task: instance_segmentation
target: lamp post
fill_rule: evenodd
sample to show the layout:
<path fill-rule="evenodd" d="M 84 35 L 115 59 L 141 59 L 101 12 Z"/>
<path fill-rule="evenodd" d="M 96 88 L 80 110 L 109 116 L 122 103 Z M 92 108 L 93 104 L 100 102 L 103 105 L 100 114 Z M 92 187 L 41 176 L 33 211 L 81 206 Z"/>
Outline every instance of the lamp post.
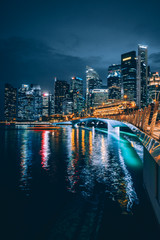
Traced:
<path fill-rule="evenodd" d="M 123 97 L 125 101 L 125 110 L 126 108 L 126 104 L 127 106 L 126 101 L 126 100 L 128 96 L 125 94 Z"/>

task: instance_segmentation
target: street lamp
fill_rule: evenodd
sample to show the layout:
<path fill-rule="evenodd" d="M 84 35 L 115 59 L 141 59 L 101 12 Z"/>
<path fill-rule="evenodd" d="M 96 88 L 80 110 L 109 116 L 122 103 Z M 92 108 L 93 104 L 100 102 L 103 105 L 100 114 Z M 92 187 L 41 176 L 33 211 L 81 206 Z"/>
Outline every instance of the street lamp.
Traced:
<path fill-rule="evenodd" d="M 125 93 L 124 98 L 124 99 L 128 99 L 126 98 L 128 97 Z"/>
<path fill-rule="evenodd" d="M 126 94 L 123 96 L 125 100 L 127 99 L 128 96 Z M 125 110 L 127 105 L 126 102 L 126 101 L 125 102 Z"/>

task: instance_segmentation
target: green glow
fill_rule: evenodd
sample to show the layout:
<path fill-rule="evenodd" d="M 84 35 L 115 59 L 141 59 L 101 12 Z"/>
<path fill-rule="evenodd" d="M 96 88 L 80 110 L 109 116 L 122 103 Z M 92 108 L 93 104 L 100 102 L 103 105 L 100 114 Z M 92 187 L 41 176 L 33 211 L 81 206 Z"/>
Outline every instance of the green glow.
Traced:
<path fill-rule="evenodd" d="M 115 133 L 114 132 L 110 132 L 109 134 L 119 142 L 119 146 L 122 152 L 122 155 L 126 164 L 129 166 L 136 168 L 140 168 L 142 167 L 142 163 L 137 153 L 134 148 L 134 146 L 132 147 L 131 143 L 122 136 L 120 134 L 119 136 Z M 108 131 L 107 129 L 101 129 L 95 128 L 95 131 L 103 132 L 104 133 L 108 133 Z M 122 133 L 131 136 L 135 136 L 136 138 L 136 135 L 131 133 L 121 131 L 120 133 Z M 93 130 L 90 128 L 85 128 L 88 130 Z"/>
<path fill-rule="evenodd" d="M 124 156 L 125 163 L 129 166 L 137 168 L 141 168 L 142 167 L 142 163 L 134 148 L 135 147 L 132 147 L 130 142 L 127 141 L 126 143 L 122 142 L 120 143 L 120 147 L 122 152 L 123 158 Z"/>
<path fill-rule="evenodd" d="M 138 137 L 133 133 L 130 133 L 122 131 L 119 132 L 127 135 Z"/>

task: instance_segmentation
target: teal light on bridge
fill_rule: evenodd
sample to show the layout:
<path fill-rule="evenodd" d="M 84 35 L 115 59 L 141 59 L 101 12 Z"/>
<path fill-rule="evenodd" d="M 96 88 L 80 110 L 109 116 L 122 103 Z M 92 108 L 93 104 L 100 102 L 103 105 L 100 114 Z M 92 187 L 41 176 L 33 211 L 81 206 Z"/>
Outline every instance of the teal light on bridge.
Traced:
<path fill-rule="evenodd" d="M 138 137 L 133 133 L 131 133 L 123 131 L 120 130 L 120 135 L 121 133 L 124 134 L 131 136 L 133 136 Z"/>
<path fill-rule="evenodd" d="M 111 134 L 113 138 L 115 138 L 118 142 L 119 140 L 119 145 L 124 157 L 125 163 L 129 166 L 133 167 L 140 168 L 142 167 L 142 163 L 134 148 L 134 145 L 130 145 L 132 144 L 124 138 L 122 137 L 124 136 L 119 136 L 113 132 L 111 132 L 108 134 Z M 131 133 L 125 132 L 119 132 L 130 136 L 136 136 L 136 135 Z M 102 129 L 97 129 L 99 132 L 108 133 L 108 131 L 106 128 L 106 130 Z"/>
<path fill-rule="evenodd" d="M 120 146 L 125 162 L 128 166 L 139 168 L 143 167 L 142 166 L 142 163 L 134 148 L 134 144 L 132 147 L 131 142 L 130 144 L 127 140 L 126 143 L 123 141 L 120 142 Z"/>

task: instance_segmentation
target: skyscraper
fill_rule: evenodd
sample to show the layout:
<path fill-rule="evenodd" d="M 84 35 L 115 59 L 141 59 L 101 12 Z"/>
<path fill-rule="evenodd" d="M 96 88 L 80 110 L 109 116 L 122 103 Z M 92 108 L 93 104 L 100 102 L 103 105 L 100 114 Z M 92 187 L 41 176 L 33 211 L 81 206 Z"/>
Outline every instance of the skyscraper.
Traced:
<path fill-rule="evenodd" d="M 71 90 L 76 91 L 78 91 L 82 96 L 83 94 L 83 79 L 78 77 L 72 77 L 71 80 Z"/>
<path fill-rule="evenodd" d="M 22 121 L 29 120 L 34 120 L 34 98 L 33 94 L 30 90 L 30 86 L 26 84 L 22 84 L 22 87 L 18 89 L 18 120 Z"/>
<path fill-rule="evenodd" d="M 42 117 L 47 117 L 54 114 L 54 99 L 53 94 L 52 94 L 48 92 L 43 92 L 42 95 Z"/>
<path fill-rule="evenodd" d="M 135 101 L 136 103 L 136 52 L 134 51 L 132 51 L 121 55 L 121 65 L 122 83 L 122 96 L 126 96 L 127 99 L 131 101 Z"/>
<path fill-rule="evenodd" d="M 49 105 L 50 107 L 49 99 L 50 101 L 49 93 L 48 92 L 44 92 L 43 94 L 42 92 L 42 117 L 48 117 L 49 115 Z"/>
<path fill-rule="evenodd" d="M 41 93 L 41 89 L 39 85 L 32 85 L 22 84 L 21 88 L 18 89 L 18 120 L 23 121 L 37 121 L 42 115 L 42 108 Z"/>
<path fill-rule="evenodd" d="M 54 95 L 50 93 L 50 109 L 49 107 L 50 110 L 49 115 L 53 115 L 55 113 L 54 104 Z"/>
<path fill-rule="evenodd" d="M 137 68 L 137 101 L 137 105 L 140 109 L 141 107 L 144 108 L 146 106 L 147 102 L 147 94 L 148 76 L 148 47 L 145 45 L 140 45 L 139 43 L 138 47 L 138 51 Z"/>
<path fill-rule="evenodd" d="M 79 115 L 83 110 L 85 106 L 85 100 L 82 94 L 79 93 L 79 91 L 74 91 L 72 92 L 73 104 L 73 111 L 75 115 Z"/>
<path fill-rule="evenodd" d="M 93 91 L 92 89 L 91 102 L 91 106 L 93 107 L 97 107 L 103 105 L 107 102 L 108 98 L 108 90 L 106 89 L 94 89 Z"/>
<path fill-rule="evenodd" d="M 99 76 L 97 72 L 92 68 L 88 66 L 86 68 L 86 107 L 88 108 L 90 104 L 89 105 L 90 101 L 90 97 L 89 99 L 92 90 L 95 89 L 101 88 L 102 82 L 102 81 Z"/>
<path fill-rule="evenodd" d="M 73 112 L 75 115 L 79 115 L 82 111 L 84 108 L 84 103 L 85 101 L 83 95 L 83 79 L 82 79 L 78 77 L 73 77 L 71 80 L 71 88 L 70 95 L 72 99 L 73 103 Z"/>
<path fill-rule="evenodd" d="M 5 90 L 4 94 L 5 98 L 4 103 L 4 110 L 5 120 L 9 121 L 14 120 L 16 119 L 16 115 L 17 113 L 16 109 L 17 103 L 17 89 L 13 87 L 13 86 L 9 84 L 5 84 Z"/>
<path fill-rule="evenodd" d="M 108 72 L 107 81 L 109 93 L 109 98 L 112 99 L 120 99 L 121 97 L 121 65 L 118 65 L 114 64 L 110 66 L 109 65 Z"/>
<path fill-rule="evenodd" d="M 55 101 L 55 114 L 62 114 L 63 112 L 62 105 L 64 100 L 66 99 L 66 95 L 69 93 L 69 89 L 70 85 L 65 81 L 55 79 L 54 91 Z"/>
<path fill-rule="evenodd" d="M 33 95 L 34 99 L 34 118 L 35 120 L 39 120 L 42 115 L 42 102 L 41 93 L 41 89 L 40 85 L 31 84 L 30 89 Z"/>
<path fill-rule="evenodd" d="M 62 109 L 63 115 L 68 115 L 73 113 L 73 100 L 70 98 L 68 98 L 64 100 L 62 105 Z"/>
<path fill-rule="evenodd" d="M 151 73 L 151 75 L 149 79 L 148 89 L 148 93 L 149 99 L 148 98 L 149 103 L 151 103 L 156 100 L 158 100 L 159 102 L 160 98 L 160 77 L 158 72 L 153 72 L 155 73 Z"/>

